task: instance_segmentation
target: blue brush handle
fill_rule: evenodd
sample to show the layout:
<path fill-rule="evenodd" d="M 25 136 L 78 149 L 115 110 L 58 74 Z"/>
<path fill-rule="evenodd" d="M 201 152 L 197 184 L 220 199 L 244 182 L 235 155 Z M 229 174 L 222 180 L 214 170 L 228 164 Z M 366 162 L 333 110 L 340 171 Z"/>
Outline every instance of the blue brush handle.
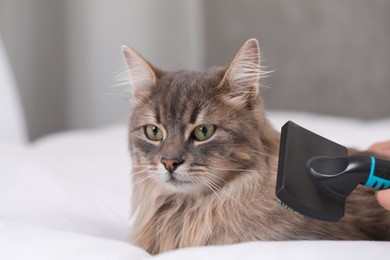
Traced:
<path fill-rule="evenodd" d="M 388 161 L 380 159 L 373 157 L 371 157 L 371 167 L 368 179 L 364 185 L 379 190 L 386 189 L 390 188 L 390 161 Z"/>

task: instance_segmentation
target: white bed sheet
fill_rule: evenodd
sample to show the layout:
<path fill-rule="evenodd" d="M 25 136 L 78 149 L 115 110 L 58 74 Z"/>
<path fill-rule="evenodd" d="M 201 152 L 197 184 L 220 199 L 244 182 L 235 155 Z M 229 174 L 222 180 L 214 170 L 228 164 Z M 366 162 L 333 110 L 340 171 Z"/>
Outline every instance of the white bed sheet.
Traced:
<path fill-rule="evenodd" d="M 129 174 L 131 166 L 127 148 L 127 136 L 124 124 L 94 130 L 74 131 L 48 136 L 28 146 L 0 145 L 0 259 L 142 259 L 151 257 L 143 250 L 126 242 L 131 184 Z M 293 241 L 289 242 L 253 242 L 234 245 L 182 249 L 152 257 L 159 259 L 233 259 L 241 258 L 250 259 L 281 259 L 287 257 L 291 259 L 304 259 L 308 258 L 323 259 L 331 257 L 358 259 L 389 256 L 390 242 L 348 241 Z M 351 119 L 300 113 L 278 112 L 270 112 L 269 116 L 275 127 L 279 129 L 287 120 L 291 120 L 309 129 L 344 145 L 364 149 L 374 142 L 390 139 L 390 118 L 367 122 Z"/>

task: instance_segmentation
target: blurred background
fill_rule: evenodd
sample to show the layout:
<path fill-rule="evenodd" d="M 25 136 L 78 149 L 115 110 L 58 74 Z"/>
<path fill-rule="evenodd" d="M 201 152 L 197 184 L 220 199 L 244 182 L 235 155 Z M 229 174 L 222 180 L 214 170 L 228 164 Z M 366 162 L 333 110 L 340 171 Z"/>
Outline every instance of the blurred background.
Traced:
<path fill-rule="evenodd" d="M 22 109 L 19 113 L 25 115 L 29 141 L 50 133 L 71 129 L 88 128 L 126 121 L 128 113 L 128 101 L 122 87 L 116 87 L 118 81 L 115 77 L 126 69 L 121 57 L 120 46 L 125 43 L 134 48 L 157 67 L 168 69 L 190 69 L 201 70 L 212 65 L 227 65 L 242 43 L 255 36 L 259 41 L 265 70 L 275 70 L 268 78 L 264 79 L 262 93 L 267 109 L 303 111 L 365 119 L 390 117 L 390 1 L 384 0 L 230 0 L 167 0 L 163 1 L 149 0 L 0 0 L 0 34 L 3 47 L 6 51 L 4 56 L 11 69 L 8 74 L 17 88 L 13 95 L 20 94 Z M 0 96 L 0 118 L 10 118 L 12 114 Z M 4 84 L 0 88 L 4 100 L 7 92 Z M 4 128 L 8 120 L 1 119 Z"/>

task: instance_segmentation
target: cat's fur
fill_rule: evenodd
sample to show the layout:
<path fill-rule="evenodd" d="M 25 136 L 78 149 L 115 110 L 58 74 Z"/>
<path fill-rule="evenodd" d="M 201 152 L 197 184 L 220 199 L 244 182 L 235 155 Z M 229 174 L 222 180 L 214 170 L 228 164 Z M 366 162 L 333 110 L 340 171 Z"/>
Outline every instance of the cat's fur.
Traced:
<path fill-rule="evenodd" d="M 132 208 L 135 219 L 131 232 L 132 241 L 153 254 L 184 247 L 235 243 L 256 240 L 336 239 L 351 240 L 390 240 L 390 214 L 379 206 L 371 189 L 358 188 L 347 202 L 345 217 L 340 222 L 330 223 L 314 220 L 281 208 L 275 194 L 279 133 L 273 129 L 266 118 L 259 91 L 258 80 L 261 75 L 258 42 L 252 38 L 243 45 L 229 66 L 225 68 L 211 68 L 204 72 L 183 71 L 167 72 L 156 69 L 133 50 L 124 46 L 123 53 L 128 66 L 133 98 L 129 130 L 129 144 L 133 165 L 132 177 L 133 183 Z M 196 126 L 202 124 L 214 124 L 217 130 L 210 139 L 202 142 L 194 139 L 192 132 Z M 162 141 L 151 141 L 145 136 L 144 125 L 155 125 L 162 130 L 164 137 Z M 185 160 L 173 173 L 168 173 L 161 161 L 161 157 Z"/>

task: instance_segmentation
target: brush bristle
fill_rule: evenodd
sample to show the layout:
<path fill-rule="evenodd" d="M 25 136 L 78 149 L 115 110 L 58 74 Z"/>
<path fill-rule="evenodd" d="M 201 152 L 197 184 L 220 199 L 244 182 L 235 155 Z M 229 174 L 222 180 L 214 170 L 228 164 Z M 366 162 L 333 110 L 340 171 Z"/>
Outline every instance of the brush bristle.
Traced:
<path fill-rule="evenodd" d="M 291 208 L 291 207 L 284 203 L 285 202 L 280 201 L 280 205 L 283 209 L 287 211 L 291 211 L 295 212 L 295 210 Z"/>

